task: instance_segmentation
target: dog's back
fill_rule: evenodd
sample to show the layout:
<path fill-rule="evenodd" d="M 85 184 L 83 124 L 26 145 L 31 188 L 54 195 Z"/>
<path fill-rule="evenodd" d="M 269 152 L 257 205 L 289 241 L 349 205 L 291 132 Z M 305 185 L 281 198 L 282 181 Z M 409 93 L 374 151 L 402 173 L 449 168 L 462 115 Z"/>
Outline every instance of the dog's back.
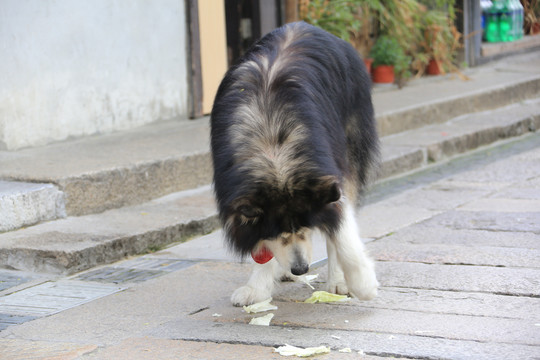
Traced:
<path fill-rule="evenodd" d="M 271 32 L 254 45 L 238 63 L 228 71 L 217 93 L 211 117 L 211 140 L 214 169 L 214 185 L 221 217 L 234 248 L 242 252 L 248 251 L 262 238 L 273 236 L 299 226 L 335 227 L 339 221 L 339 214 L 332 215 L 331 209 L 321 215 L 319 220 L 312 218 L 336 196 L 335 184 L 353 203 L 367 180 L 368 171 L 376 158 L 378 145 L 370 93 L 370 79 L 360 58 L 348 43 L 315 27 L 302 23 L 293 23 Z M 238 225 L 249 224 L 250 214 L 236 216 L 244 201 L 256 212 L 262 206 L 275 209 L 275 214 L 266 214 L 266 224 L 254 224 L 243 232 L 238 232 Z M 307 219 L 293 220 L 301 212 Z M 288 220 L 286 225 L 281 218 L 286 216 Z M 286 206 L 290 211 L 279 210 Z"/>

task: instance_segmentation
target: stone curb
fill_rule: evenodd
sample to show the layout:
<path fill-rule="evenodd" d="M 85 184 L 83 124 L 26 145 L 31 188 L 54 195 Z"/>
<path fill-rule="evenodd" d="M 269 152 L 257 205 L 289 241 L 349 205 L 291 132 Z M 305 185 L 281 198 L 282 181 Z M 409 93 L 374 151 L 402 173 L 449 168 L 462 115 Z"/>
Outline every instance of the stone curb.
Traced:
<path fill-rule="evenodd" d="M 25 183 L 4 181 L 0 181 L 0 233 L 17 229 L 26 226 L 33 225 L 42 221 L 49 221 L 67 216 L 64 205 L 64 194 L 58 188 L 51 184 Z"/>

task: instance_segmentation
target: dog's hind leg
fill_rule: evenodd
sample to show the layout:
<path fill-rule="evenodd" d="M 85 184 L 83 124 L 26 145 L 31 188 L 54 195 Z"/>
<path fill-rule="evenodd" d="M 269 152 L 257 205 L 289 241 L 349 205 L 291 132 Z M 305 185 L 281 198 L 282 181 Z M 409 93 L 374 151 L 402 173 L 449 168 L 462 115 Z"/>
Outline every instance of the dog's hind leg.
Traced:
<path fill-rule="evenodd" d="M 280 266 L 275 258 L 274 258 L 264 264 L 255 264 L 247 284 L 235 290 L 231 297 L 231 301 L 234 306 L 243 306 L 263 301 L 271 297 L 276 277 L 282 275 L 282 271 Z"/>
<path fill-rule="evenodd" d="M 339 277 L 339 272 L 335 270 L 336 266 L 340 266 L 349 293 L 362 300 L 368 300 L 374 298 L 377 294 L 378 283 L 374 269 L 374 263 L 366 253 L 364 245 L 360 239 L 353 206 L 346 199 L 343 204 L 343 218 L 339 229 L 330 241 L 334 244 L 330 246 L 329 257 L 329 277 L 332 282 L 329 284 L 337 286 L 342 281 Z M 339 264 L 330 266 L 331 260 L 337 260 Z M 334 248 L 336 254 L 332 254 L 332 247 Z"/>

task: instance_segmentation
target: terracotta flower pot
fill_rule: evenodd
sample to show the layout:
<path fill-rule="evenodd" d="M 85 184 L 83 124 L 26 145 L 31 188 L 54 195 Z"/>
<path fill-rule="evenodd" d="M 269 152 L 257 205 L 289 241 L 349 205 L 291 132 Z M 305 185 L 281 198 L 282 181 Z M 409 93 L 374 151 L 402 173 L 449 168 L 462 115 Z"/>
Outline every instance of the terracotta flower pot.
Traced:
<path fill-rule="evenodd" d="M 531 28 L 532 29 L 531 33 L 534 35 L 539 34 L 540 32 L 540 22 L 537 22 L 533 24 Z"/>
<path fill-rule="evenodd" d="M 371 71 L 373 60 L 372 58 L 364 58 L 364 61 L 368 74 L 371 74 Z"/>
<path fill-rule="evenodd" d="M 431 75 L 439 75 L 442 73 L 440 64 L 434 59 L 431 59 L 428 64 L 427 71 L 428 74 Z"/>
<path fill-rule="evenodd" d="M 390 65 L 380 65 L 375 67 L 374 67 L 372 72 L 373 80 L 376 83 L 393 83 L 394 81 L 394 66 Z"/>

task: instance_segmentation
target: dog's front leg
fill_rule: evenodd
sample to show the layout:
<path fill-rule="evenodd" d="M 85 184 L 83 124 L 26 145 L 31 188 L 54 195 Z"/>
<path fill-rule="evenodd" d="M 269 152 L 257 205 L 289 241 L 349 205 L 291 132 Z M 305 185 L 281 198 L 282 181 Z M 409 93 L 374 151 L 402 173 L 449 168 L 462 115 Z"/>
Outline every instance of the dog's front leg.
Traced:
<path fill-rule="evenodd" d="M 344 275 L 339 263 L 336 250 L 336 245 L 334 239 L 328 237 L 326 243 L 328 259 L 328 268 L 327 287 L 327 291 L 331 293 L 346 295 L 349 293 L 345 280 Z"/>
<path fill-rule="evenodd" d="M 344 277 L 349 293 L 362 300 L 368 300 L 373 298 L 377 295 L 378 283 L 375 273 L 373 260 L 367 255 L 364 245 L 360 239 L 354 209 L 351 204 L 345 201 L 343 205 L 343 219 L 339 230 L 332 239 L 334 248 L 330 244 L 329 261 L 329 278 L 337 264 L 330 266 L 330 262 L 333 256 L 338 261 Z M 337 273 L 338 278 L 333 281 L 337 283 L 340 283 L 339 273 Z M 335 255 L 330 254 L 335 249 Z"/>
<path fill-rule="evenodd" d="M 264 264 L 255 264 L 247 284 L 235 290 L 231 297 L 231 301 L 234 306 L 243 306 L 263 301 L 271 297 L 274 286 L 274 283 L 277 275 L 280 275 L 280 266 L 274 257 L 273 259 Z"/>

